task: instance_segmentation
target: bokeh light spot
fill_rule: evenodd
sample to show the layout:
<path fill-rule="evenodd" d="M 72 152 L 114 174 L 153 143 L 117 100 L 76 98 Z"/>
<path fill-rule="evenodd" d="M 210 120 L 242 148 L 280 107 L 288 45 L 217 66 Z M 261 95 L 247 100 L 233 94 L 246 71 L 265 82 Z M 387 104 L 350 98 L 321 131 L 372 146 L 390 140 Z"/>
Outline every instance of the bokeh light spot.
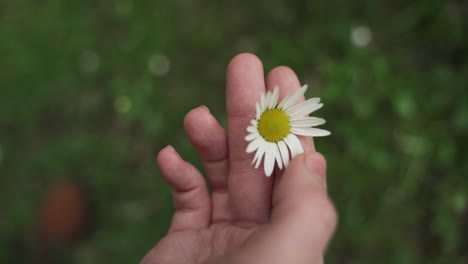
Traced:
<path fill-rule="evenodd" d="M 128 113 L 131 109 L 132 107 L 132 103 L 131 99 L 127 96 L 120 96 L 116 98 L 114 102 L 114 107 L 116 111 L 122 114 Z"/>
<path fill-rule="evenodd" d="M 364 47 L 368 45 L 372 40 L 372 33 L 370 29 L 366 26 L 358 26 L 353 29 L 351 35 L 351 40 L 353 44 L 359 47 Z"/>
<path fill-rule="evenodd" d="M 94 52 L 89 50 L 83 50 L 80 55 L 78 64 L 80 72 L 86 74 L 90 74 L 95 73 L 99 69 L 100 63 L 100 59 L 98 55 Z"/>
<path fill-rule="evenodd" d="M 168 74 L 170 70 L 170 61 L 168 57 L 166 55 L 162 54 L 156 54 L 152 56 L 151 56 L 148 63 L 148 67 L 150 72 L 155 75 L 159 76 L 163 76 Z"/>
<path fill-rule="evenodd" d="M 467 198 L 464 192 L 459 192 L 455 194 L 452 199 L 453 199 L 453 206 L 454 210 L 458 213 L 463 213 L 465 210 L 467 206 Z"/>

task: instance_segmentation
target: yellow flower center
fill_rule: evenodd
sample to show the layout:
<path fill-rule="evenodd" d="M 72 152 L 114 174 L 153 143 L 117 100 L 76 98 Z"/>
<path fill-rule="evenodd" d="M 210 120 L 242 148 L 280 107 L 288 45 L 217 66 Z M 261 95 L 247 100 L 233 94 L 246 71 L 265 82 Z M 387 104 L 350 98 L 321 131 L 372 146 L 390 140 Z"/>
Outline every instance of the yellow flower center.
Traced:
<path fill-rule="evenodd" d="M 290 132 L 290 124 L 288 115 L 284 111 L 280 109 L 269 109 L 263 112 L 258 121 L 258 130 L 260 134 L 266 141 L 271 142 L 276 142 L 280 141 L 286 137 Z"/>

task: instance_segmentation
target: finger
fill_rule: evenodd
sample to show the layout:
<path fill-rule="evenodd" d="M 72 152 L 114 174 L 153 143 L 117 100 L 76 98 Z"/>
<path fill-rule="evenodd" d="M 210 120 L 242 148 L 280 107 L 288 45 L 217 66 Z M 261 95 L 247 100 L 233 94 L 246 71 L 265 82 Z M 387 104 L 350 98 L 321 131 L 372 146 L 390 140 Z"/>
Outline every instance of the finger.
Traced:
<path fill-rule="evenodd" d="M 288 93 L 293 93 L 297 91 L 301 86 L 300 82 L 297 76 L 293 70 L 288 67 L 284 66 L 280 66 L 271 70 L 267 76 L 266 83 L 267 90 L 273 91 L 275 86 L 279 86 L 279 100 L 283 99 Z M 314 143 L 312 137 L 298 136 L 302 144 L 302 146 L 305 152 L 315 150 Z M 301 102 L 305 100 L 304 96 L 301 96 L 298 102 Z"/>
<path fill-rule="evenodd" d="M 175 211 L 169 232 L 181 231 L 182 230 L 203 228 L 209 226 L 210 210 L 211 212 L 208 193 L 204 179 L 197 169 L 187 162 L 183 160 L 170 145 L 159 152 L 158 159 L 158 164 L 163 176 L 168 182 L 172 188 Z"/>
<path fill-rule="evenodd" d="M 320 260 L 335 229 L 337 218 L 336 212 L 326 193 L 324 186 L 326 165 L 323 157 L 315 152 L 309 152 L 294 158 L 280 180 L 279 185 L 274 194 L 271 224 L 258 231 L 245 246 L 245 257 L 252 256 L 265 256 L 261 259 L 255 258 L 262 263 L 310 263 L 310 260 Z M 266 252 L 283 252 L 283 254 L 270 254 Z"/>
<path fill-rule="evenodd" d="M 211 189 L 212 218 L 211 222 L 227 221 L 231 219 L 230 216 L 229 199 L 227 189 L 227 183 L 229 167 L 228 156 L 227 138 L 225 131 L 205 106 L 201 106 L 189 112 L 186 116 L 184 122 L 185 129 L 190 140 L 198 152 L 202 160 L 206 172 L 209 185 Z"/>
<path fill-rule="evenodd" d="M 326 192 L 326 162 L 322 155 L 316 152 L 306 152 L 293 160 L 281 179 L 273 198 L 273 205 L 274 209 L 272 217 L 272 229 L 276 230 L 278 237 L 283 237 L 286 233 L 291 234 L 292 237 L 296 236 L 297 241 L 303 241 L 298 246 L 297 250 L 303 250 L 303 252 L 308 252 L 310 259 L 319 259 L 323 254 L 330 239 L 334 232 L 337 221 L 337 216 L 336 211 Z M 314 248 L 307 247 L 301 249 L 301 245 L 314 245 Z M 306 229 L 302 228 L 307 225 Z M 302 263 L 298 261 L 294 263 Z"/>
<path fill-rule="evenodd" d="M 246 129 L 251 119 L 255 118 L 255 103 L 259 100 L 261 92 L 265 92 L 263 67 L 261 61 L 255 56 L 251 54 L 241 54 L 232 59 L 228 67 L 227 74 L 227 90 L 226 99 L 228 118 L 228 135 L 229 151 L 230 171 L 228 181 L 228 186 L 230 198 L 230 202 L 234 220 L 245 222 L 249 222 L 262 223 L 268 220 L 271 202 L 271 190 L 272 182 L 271 177 L 265 177 L 262 170 L 256 170 L 251 164 L 254 155 L 245 154 L 247 143 L 244 139 L 246 135 Z"/>

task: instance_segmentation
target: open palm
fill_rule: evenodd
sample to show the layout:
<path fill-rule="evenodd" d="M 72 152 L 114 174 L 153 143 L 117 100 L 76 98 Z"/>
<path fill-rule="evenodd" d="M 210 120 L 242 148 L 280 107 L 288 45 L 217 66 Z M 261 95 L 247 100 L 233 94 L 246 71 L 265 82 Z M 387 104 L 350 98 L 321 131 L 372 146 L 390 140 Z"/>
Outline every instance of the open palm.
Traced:
<path fill-rule="evenodd" d="M 278 67 L 269 72 L 265 81 L 262 64 L 258 58 L 250 54 L 242 54 L 235 57 L 228 66 L 226 100 L 228 119 L 228 127 L 227 132 L 222 128 L 206 107 L 199 107 L 188 113 L 184 121 L 185 129 L 192 143 L 203 160 L 207 181 L 211 191 L 209 192 L 204 177 L 189 163 L 183 160 L 171 146 L 164 148 L 158 156 L 158 163 L 162 173 L 173 189 L 174 204 L 176 209 L 169 232 L 143 259 L 141 263 L 201 263 L 213 257 L 226 255 L 241 248 L 262 251 L 254 244 L 260 244 L 264 240 L 275 240 L 275 236 L 285 231 L 279 231 L 270 237 L 270 221 L 274 214 L 282 215 L 291 210 L 297 210 L 310 204 L 300 204 L 282 203 L 283 196 L 289 195 L 286 190 L 296 184 L 292 180 L 289 186 L 282 187 L 280 175 L 276 172 L 272 177 L 266 177 L 261 169 L 255 170 L 251 164 L 252 156 L 246 154 L 245 129 L 255 114 L 255 104 L 262 92 L 273 90 L 274 86 L 280 86 L 280 99 L 290 91 L 294 91 L 301 86 L 294 72 L 286 67 Z M 324 194 L 324 199 L 315 197 L 316 204 L 324 214 L 311 216 L 325 219 L 316 232 L 333 232 L 335 220 L 334 210 Z M 300 138 L 305 152 L 314 151 L 312 138 Z M 316 159 L 318 174 L 325 175 L 325 162 L 320 156 Z M 325 246 L 321 245 L 315 254 L 318 260 Z"/>

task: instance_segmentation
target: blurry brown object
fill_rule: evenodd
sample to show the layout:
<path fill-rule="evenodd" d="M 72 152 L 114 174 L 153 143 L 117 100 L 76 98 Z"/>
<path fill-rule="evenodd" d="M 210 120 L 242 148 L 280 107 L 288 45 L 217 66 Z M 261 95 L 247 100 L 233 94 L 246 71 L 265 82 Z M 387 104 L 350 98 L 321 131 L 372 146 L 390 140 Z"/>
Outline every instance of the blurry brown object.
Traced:
<path fill-rule="evenodd" d="M 89 210 L 85 192 L 78 183 L 71 181 L 62 182 L 52 185 L 46 193 L 41 205 L 39 213 L 38 225 L 39 239 L 43 242 L 54 244 L 63 244 L 71 242 L 77 239 L 86 228 L 89 215 Z"/>

